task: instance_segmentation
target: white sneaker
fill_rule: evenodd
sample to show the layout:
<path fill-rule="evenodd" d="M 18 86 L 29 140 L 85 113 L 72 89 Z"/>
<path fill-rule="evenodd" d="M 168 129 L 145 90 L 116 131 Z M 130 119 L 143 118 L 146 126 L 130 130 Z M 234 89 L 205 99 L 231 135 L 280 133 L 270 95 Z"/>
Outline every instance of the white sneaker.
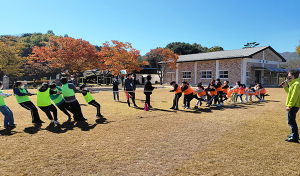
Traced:
<path fill-rule="evenodd" d="M 243 101 L 240 101 L 240 103 L 243 103 Z"/>
<path fill-rule="evenodd" d="M 223 103 L 220 103 L 221 106 L 223 106 Z"/>
<path fill-rule="evenodd" d="M 185 107 L 185 109 L 192 109 L 189 107 Z"/>
<path fill-rule="evenodd" d="M 183 104 L 182 107 L 185 107 L 185 104 Z"/>
<path fill-rule="evenodd" d="M 52 120 L 51 119 L 51 123 L 54 123 L 56 121 Z"/>
<path fill-rule="evenodd" d="M 235 104 L 235 102 L 231 102 L 231 104 Z"/>
<path fill-rule="evenodd" d="M 59 124 L 59 122 L 58 121 L 54 121 L 54 124 Z"/>

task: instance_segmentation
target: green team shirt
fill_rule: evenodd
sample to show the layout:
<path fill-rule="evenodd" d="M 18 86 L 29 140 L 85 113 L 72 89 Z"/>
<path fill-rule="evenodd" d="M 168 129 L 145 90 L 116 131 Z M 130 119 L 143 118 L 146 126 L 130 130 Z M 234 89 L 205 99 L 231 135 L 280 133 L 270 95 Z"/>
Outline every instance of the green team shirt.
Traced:
<path fill-rule="evenodd" d="M 0 96 L 0 106 L 5 106 L 6 105 L 4 99 L 4 97 L 2 96 Z M 0 93 L 3 93 L 2 89 L 1 91 L 0 89 Z"/>

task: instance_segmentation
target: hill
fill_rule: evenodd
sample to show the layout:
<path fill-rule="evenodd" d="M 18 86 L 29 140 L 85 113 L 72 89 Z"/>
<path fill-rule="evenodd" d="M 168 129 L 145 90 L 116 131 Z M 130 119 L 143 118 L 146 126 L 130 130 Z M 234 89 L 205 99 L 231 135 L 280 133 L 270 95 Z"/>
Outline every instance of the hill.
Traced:
<path fill-rule="evenodd" d="M 285 52 L 281 53 L 278 53 L 287 60 L 285 61 L 288 62 L 292 60 L 300 60 L 299 56 L 298 56 L 297 52 Z"/>

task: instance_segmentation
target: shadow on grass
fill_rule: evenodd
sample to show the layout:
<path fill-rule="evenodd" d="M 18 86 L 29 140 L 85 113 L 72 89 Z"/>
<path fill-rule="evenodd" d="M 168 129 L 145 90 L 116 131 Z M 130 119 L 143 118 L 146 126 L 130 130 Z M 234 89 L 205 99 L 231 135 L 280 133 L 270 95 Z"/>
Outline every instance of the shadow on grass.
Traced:
<path fill-rule="evenodd" d="M 64 133 L 68 131 L 68 129 L 66 129 L 62 130 L 62 125 L 58 124 L 59 125 L 56 125 L 52 123 L 50 123 L 46 128 L 46 130 L 51 131 L 49 132 L 60 134 L 60 133 Z"/>
<path fill-rule="evenodd" d="M 0 135 L 6 136 L 10 136 L 16 134 L 16 133 L 20 133 L 21 132 L 12 131 L 12 129 L 2 129 L 4 130 L 0 130 Z"/>
<path fill-rule="evenodd" d="M 25 133 L 34 134 L 41 130 L 41 128 L 42 124 L 34 124 L 34 126 L 25 128 L 24 131 Z"/>
<path fill-rule="evenodd" d="M 78 127 L 79 128 L 83 131 L 88 131 L 94 128 L 96 128 L 94 127 L 98 124 L 93 124 L 91 125 L 84 121 L 78 121 L 74 127 Z"/>

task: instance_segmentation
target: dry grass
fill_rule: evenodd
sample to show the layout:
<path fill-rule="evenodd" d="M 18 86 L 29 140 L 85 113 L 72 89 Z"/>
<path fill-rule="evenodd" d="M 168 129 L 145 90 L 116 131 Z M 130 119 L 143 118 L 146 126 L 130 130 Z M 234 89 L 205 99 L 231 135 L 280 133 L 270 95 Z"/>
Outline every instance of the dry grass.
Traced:
<path fill-rule="evenodd" d="M 261 103 L 251 103 L 234 106 L 226 104 L 225 108 L 212 107 L 208 108 L 202 107 L 199 111 L 189 110 L 174 111 L 170 110 L 174 94 L 168 92 L 169 89 L 156 89 L 151 97 L 154 109 L 148 112 L 142 111 L 145 97 L 141 92 L 137 93 L 137 103 L 140 108 L 129 108 L 125 102 L 125 93 L 120 93 L 121 102 L 113 102 L 112 92 L 102 92 L 93 95 L 100 104 L 102 113 L 108 120 L 103 124 L 95 117 L 96 109 L 92 106 L 86 104 L 81 94 L 77 94 L 77 98 L 82 105 L 83 114 L 88 119 L 86 123 L 79 123 L 67 122 L 67 117 L 58 110 L 61 128 L 48 126 L 49 121 L 43 112 L 39 110 L 42 120 L 47 122 L 40 128 L 34 127 L 31 123 L 30 112 L 18 105 L 14 97 L 6 98 L 7 105 L 14 111 L 15 122 L 19 125 L 10 132 L 0 127 L 0 175 L 296 175 L 300 174 L 299 144 L 284 142 L 285 137 L 290 131 L 286 121 L 285 102 L 286 94 L 282 89 L 270 88 L 266 90 L 270 96 L 266 97 L 266 101 Z M 31 97 L 32 102 L 36 103 L 36 97 Z M 195 100 L 190 104 L 194 105 Z"/>

